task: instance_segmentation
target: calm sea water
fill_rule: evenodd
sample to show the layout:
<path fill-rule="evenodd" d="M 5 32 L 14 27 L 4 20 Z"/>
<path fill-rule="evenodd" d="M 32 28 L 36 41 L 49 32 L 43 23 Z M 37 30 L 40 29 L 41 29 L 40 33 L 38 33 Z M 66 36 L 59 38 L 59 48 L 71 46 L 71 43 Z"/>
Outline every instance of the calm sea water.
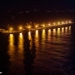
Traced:
<path fill-rule="evenodd" d="M 3 72 L 3 75 L 75 75 L 75 64 L 74 45 L 75 47 L 72 34 L 71 30 L 71 26 L 67 27 L 64 27 L 56 29 L 58 30 L 54 29 L 53 28 L 53 32 L 51 29 L 45 30 L 47 29 L 37 30 L 32 31 L 16 34 L 1 34 L 0 37 L 0 72 Z"/>

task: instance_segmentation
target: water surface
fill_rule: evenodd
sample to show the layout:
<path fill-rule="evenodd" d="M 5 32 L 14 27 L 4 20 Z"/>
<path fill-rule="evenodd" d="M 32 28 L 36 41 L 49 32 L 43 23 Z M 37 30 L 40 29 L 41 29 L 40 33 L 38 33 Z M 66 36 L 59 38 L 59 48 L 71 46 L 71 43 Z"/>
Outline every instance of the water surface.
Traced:
<path fill-rule="evenodd" d="M 73 38 L 71 30 L 71 26 L 67 27 L 65 27 L 54 29 L 53 30 L 49 29 L 36 30 L 22 33 L 16 34 L 1 34 L 0 41 L 0 59 L 1 57 L 0 64 L 0 71 L 4 73 L 6 75 L 6 74 L 11 75 L 74 75 L 75 73 L 75 65 L 74 61 L 75 57 L 74 52 L 74 45 Z"/>

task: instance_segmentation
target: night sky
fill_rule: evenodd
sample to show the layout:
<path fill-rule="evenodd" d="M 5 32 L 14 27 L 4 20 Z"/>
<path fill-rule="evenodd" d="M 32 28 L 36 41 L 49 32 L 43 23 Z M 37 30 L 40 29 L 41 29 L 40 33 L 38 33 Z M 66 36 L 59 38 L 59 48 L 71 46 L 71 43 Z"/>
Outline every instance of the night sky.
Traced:
<path fill-rule="evenodd" d="M 75 1 L 73 0 L 65 0 L 61 1 L 61 0 L 60 1 L 56 1 L 56 0 L 55 1 L 51 0 L 50 1 L 48 0 L 44 1 L 46 0 L 39 0 L 31 1 L 33 0 L 28 1 L 30 0 L 25 1 L 25 0 L 24 1 L 20 0 L 22 1 L 15 0 L 17 1 L 12 0 L 8 1 L 5 1 L 1 0 L 3 1 L 0 0 L 0 9 L 4 9 L 13 8 L 11 7 L 16 8 L 26 8 L 26 9 L 30 8 L 28 9 L 33 8 L 39 8 L 44 9 L 49 8 L 47 9 L 58 8 L 63 8 L 63 9 L 67 8 L 71 9 L 75 9 Z"/>

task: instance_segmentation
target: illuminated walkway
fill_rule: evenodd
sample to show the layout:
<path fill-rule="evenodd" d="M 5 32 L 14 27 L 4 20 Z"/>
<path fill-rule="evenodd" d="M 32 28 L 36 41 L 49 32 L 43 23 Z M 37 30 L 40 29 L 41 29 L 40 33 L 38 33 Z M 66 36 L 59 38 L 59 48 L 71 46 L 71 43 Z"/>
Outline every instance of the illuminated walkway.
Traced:
<path fill-rule="evenodd" d="M 36 30 L 47 29 L 52 29 L 57 28 L 55 29 L 63 27 L 70 26 L 74 23 L 70 21 L 66 21 L 64 22 L 60 22 L 49 24 L 51 23 L 47 24 L 42 24 L 38 25 L 40 24 L 35 24 L 33 28 L 32 25 L 28 25 L 24 27 L 22 26 L 18 26 L 20 27 L 16 30 L 15 31 L 13 27 L 8 28 L 10 29 L 8 30 L 4 30 L 0 32 L 5 33 L 10 33 L 8 34 L 13 33 L 11 34 L 24 32 L 27 30 L 28 31 Z"/>

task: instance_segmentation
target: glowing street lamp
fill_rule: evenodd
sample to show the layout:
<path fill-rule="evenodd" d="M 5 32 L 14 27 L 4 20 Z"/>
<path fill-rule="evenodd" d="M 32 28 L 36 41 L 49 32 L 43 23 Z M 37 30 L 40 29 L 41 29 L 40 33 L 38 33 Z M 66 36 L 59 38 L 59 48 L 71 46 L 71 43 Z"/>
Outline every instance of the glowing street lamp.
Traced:
<path fill-rule="evenodd" d="M 31 26 L 29 25 L 26 27 L 29 29 L 31 29 Z"/>
<path fill-rule="evenodd" d="M 60 22 L 58 22 L 58 25 L 60 25 Z"/>
<path fill-rule="evenodd" d="M 35 28 L 38 28 L 38 25 L 35 25 Z"/>
<path fill-rule="evenodd" d="M 54 22 L 53 25 L 56 25 Z"/>
<path fill-rule="evenodd" d="M 44 27 L 45 27 L 45 24 L 41 25 Z"/>
<path fill-rule="evenodd" d="M 9 31 L 12 31 L 14 29 L 11 27 L 10 26 Z"/>
<path fill-rule="evenodd" d="M 48 26 L 52 25 L 50 24 L 49 22 Z"/>
<path fill-rule="evenodd" d="M 66 20 L 66 25 L 68 23 Z"/>
<path fill-rule="evenodd" d="M 68 22 L 71 23 L 71 21 Z"/>
<path fill-rule="evenodd" d="M 20 25 L 19 30 L 22 30 L 24 28 L 21 26 Z"/>
<path fill-rule="evenodd" d="M 64 24 L 64 22 L 61 23 Z"/>
<path fill-rule="evenodd" d="M 9 29 L 10 34 L 12 31 L 13 33 L 13 28 L 11 26 Z"/>

